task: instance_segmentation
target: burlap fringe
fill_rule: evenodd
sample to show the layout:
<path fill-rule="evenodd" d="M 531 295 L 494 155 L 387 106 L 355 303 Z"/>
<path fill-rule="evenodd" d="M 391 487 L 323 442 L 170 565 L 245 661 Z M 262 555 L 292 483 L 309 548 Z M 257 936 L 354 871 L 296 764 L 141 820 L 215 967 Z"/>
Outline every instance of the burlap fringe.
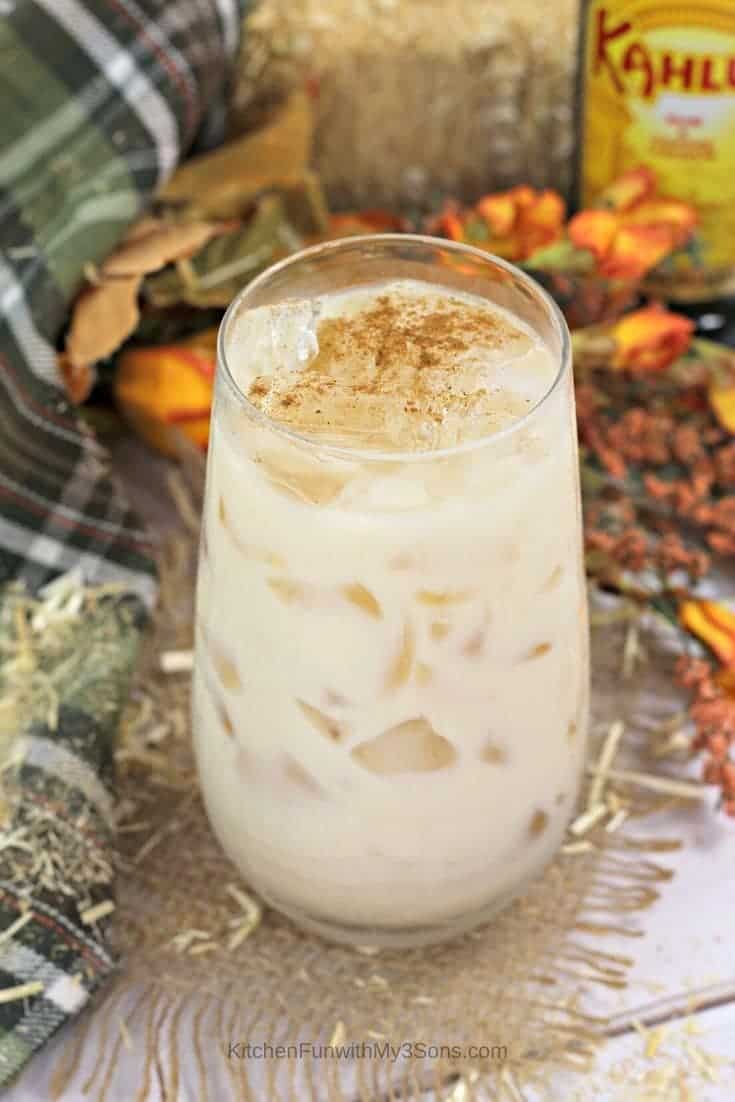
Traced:
<path fill-rule="evenodd" d="M 389 953 L 366 959 L 301 935 L 274 917 L 256 936 L 261 939 L 276 938 L 280 952 L 262 958 L 254 939 L 238 983 L 239 961 L 211 960 L 207 968 L 170 959 L 162 943 L 147 946 L 140 961 L 133 950 L 125 970 L 103 1002 L 82 1021 L 59 1061 L 49 1086 L 49 1098 L 57 1101 L 76 1093 L 95 1101 L 196 1098 L 198 1102 L 308 1100 L 312 1102 L 394 1102 L 432 1098 L 456 1102 L 498 1098 L 520 1099 L 525 1086 L 542 1083 L 552 1064 L 587 1072 L 593 1065 L 596 1048 L 609 1032 L 610 1019 L 585 1009 L 585 999 L 596 986 L 623 990 L 633 957 L 602 948 L 610 933 L 639 937 L 643 931 L 629 919 L 652 904 L 671 872 L 646 857 L 623 860 L 615 852 L 627 850 L 622 838 L 591 859 L 585 901 L 572 924 L 559 931 L 554 914 L 516 916 L 517 949 L 524 960 L 518 987 L 510 992 L 483 967 L 493 928 L 445 950 L 445 982 L 459 956 L 460 997 L 434 1005 L 417 1002 L 416 987 Z M 306 1053 L 298 1058 L 246 1059 L 231 1044 L 327 1045 L 338 1021 L 344 1022 L 344 1043 L 419 1040 L 429 1044 L 496 1043 L 508 1049 L 504 1057 L 490 1060 L 408 1057 L 396 1063 L 378 1054 L 354 1060 L 323 1059 Z M 354 958 L 353 981 L 369 971 L 384 978 L 396 966 L 403 979 L 386 1005 L 382 984 L 373 993 L 374 1028 L 367 1030 L 364 1004 L 352 1029 L 345 958 Z M 330 984 L 302 988 L 300 1000 L 288 998 L 305 963 L 318 957 L 334 958 Z M 535 935 L 556 934 L 539 954 L 533 954 Z M 513 1039 L 496 1031 L 509 1008 L 508 1025 L 517 1031 Z M 418 953 L 408 974 L 423 974 Z M 260 982 L 256 979 L 259 959 L 268 966 Z M 423 970 L 429 979 L 437 963 L 425 961 Z M 281 973 L 273 975 L 273 961 L 282 961 Z M 467 956 L 477 956 L 469 977 Z"/>

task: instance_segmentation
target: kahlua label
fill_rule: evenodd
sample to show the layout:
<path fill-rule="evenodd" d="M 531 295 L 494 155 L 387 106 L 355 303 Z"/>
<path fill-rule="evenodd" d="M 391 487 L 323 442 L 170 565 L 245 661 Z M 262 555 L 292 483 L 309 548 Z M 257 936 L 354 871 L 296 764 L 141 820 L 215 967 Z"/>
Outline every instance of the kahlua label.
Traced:
<path fill-rule="evenodd" d="M 578 199 L 581 206 L 592 206 L 604 187 L 624 172 L 644 164 L 658 175 L 658 192 L 691 203 L 699 214 L 698 234 L 687 250 L 668 263 L 661 274 L 661 289 L 673 297 L 698 299 L 735 288 L 735 0 L 690 0 L 686 3 L 667 3 L 660 0 L 583 0 L 579 66 Z"/>

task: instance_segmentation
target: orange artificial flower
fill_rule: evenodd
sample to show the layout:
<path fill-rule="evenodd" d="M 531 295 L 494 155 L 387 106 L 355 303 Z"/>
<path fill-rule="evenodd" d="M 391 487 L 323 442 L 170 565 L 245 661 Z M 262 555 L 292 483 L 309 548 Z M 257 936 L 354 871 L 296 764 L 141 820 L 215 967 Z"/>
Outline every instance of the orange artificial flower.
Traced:
<path fill-rule="evenodd" d="M 659 305 L 654 304 L 629 313 L 616 323 L 612 330 L 612 335 L 615 342 L 615 351 L 612 363 L 614 368 L 635 373 L 664 370 L 688 350 L 695 325 L 689 318 L 669 311 Z"/>
<path fill-rule="evenodd" d="M 697 209 L 682 201 L 665 198 L 653 198 L 640 204 L 625 213 L 623 223 L 627 227 L 642 227 L 664 230 L 673 237 L 676 248 L 685 244 L 692 234 L 698 222 Z"/>
<path fill-rule="evenodd" d="M 441 215 L 438 224 L 438 228 L 444 235 L 451 240 L 461 242 L 465 240 L 465 236 L 464 225 L 460 216 L 456 211 L 447 211 Z"/>
<path fill-rule="evenodd" d="M 550 241 L 556 240 L 561 234 L 566 213 L 566 204 L 558 193 L 549 188 L 536 194 L 532 203 L 528 204 L 522 208 L 524 212 L 529 212 L 522 220 L 528 228 L 538 232 L 544 231 Z"/>
<path fill-rule="evenodd" d="M 600 273 L 608 279 L 637 280 L 642 278 L 676 248 L 675 234 L 664 226 L 624 225 L 617 230 L 610 250 L 606 256 L 599 261 L 598 266 Z"/>
<path fill-rule="evenodd" d="M 656 176 L 649 168 L 641 167 L 624 174 L 600 194 L 600 207 L 582 211 L 571 219 L 568 226 L 568 237 L 577 248 L 589 250 L 594 255 L 600 274 L 609 279 L 639 281 L 667 256 L 685 244 L 693 234 L 697 223 L 697 212 L 692 206 L 680 200 L 656 195 Z"/>
<path fill-rule="evenodd" d="M 679 617 L 682 625 L 699 639 L 706 644 L 724 666 L 731 667 L 735 664 L 735 612 L 724 605 L 715 601 L 690 599 L 682 602 L 679 608 Z"/>
<path fill-rule="evenodd" d="M 216 357 L 216 329 L 211 329 L 180 343 L 162 346 L 130 348 L 119 357 L 115 382 L 115 396 L 121 411 L 143 438 L 157 450 L 168 455 L 177 454 L 177 437 L 179 431 L 201 449 L 206 449 L 209 435 L 209 424 Z"/>
<path fill-rule="evenodd" d="M 499 255 L 515 261 L 525 260 L 538 250 L 555 242 L 562 236 L 566 209 L 564 201 L 559 194 L 551 190 L 535 191 L 529 187 L 522 186 L 511 190 L 506 194 L 515 207 L 515 218 L 509 230 L 492 241 L 488 247 Z"/>
<path fill-rule="evenodd" d="M 522 262 L 539 249 L 551 244 L 562 236 L 566 210 L 564 200 L 553 190 L 537 191 L 525 184 L 501 193 L 490 194 L 479 200 L 475 207 L 465 212 L 453 207 L 446 208 L 438 221 L 438 230 L 451 239 L 476 245 L 507 259 Z"/>
<path fill-rule="evenodd" d="M 627 211 L 650 196 L 654 195 L 657 189 L 657 179 L 655 174 L 649 167 L 641 166 L 624 173 L 604 189 L 600 196 L 600 204 L 617 212 Z"/>
<path fill-rule="evenodd" d="M 651 169 L 642 166 L 624 174 L 601 192 L 598 206 L 580 212 L 571 218 L 566 228 L 568 242 L 578 250 L 593 254 L 595 272 L 606 280 L 634 283 L 639 281 L 691 238 L 697 223 L 697 211 L 685 202 L 657 194 L 657 177 Z M 564 238 L 565 204 L 559 193 L 549 189 L 538 191 L 526 184 L 507 191 L 485 195 L 472 209 L 462 209 L 457 202 L 448 203 L 433 224 L 433 230 L 453 240 L 475 245 L 515 262 L 522 262 Z M 563 249 L 538 259 L 539 266 L 563 267 L 566 261 L 576 270 L 579 258 L 570 259 Z"/>
<path fill-rule="evenodd" d="M 582 211 L 571 219 L 568 228 L 569 238 L 576 247 L 592 251 L 600 274 L 610 279 L 639 280 L 656 266 L 668 255 L 686 241 L 691 232 L 691 219 L 670 209 L 671 222 L 653 221 L 649 224 L 638 220 L 637 211 L 623 216 L 608 210 L 592 210 Z M 656 218 L 662 218 L 661 210 L 656 207 Z M 689 228 L 684 230 L 685 220 Z"/>
<path fill-rule="evenodd" d="M 513 202 L 517 209 L 528 208 L 532 207 L 535 203 L 539 194 L 531 186 L 525 184 L 515 186 L 506 192 L 496 193 L 501 196 L 507 196 Z"/>
<path fill-rule="evenodd" d="M 619 220 L 617 215 L 611 211 L 602 209 L 583 210 L 571 219 L 568 228 L 569 238 L 576 247 L 591 251 L 598 262 L 603 261 L 610 252 L 619 229 Z"/>
<path fill-rule="evenodd" d="M 476 211 L 486 222 L 494 235 L 502 237 L 507 236 L 512 230 L 517 216 L 517 206 L 511 194 L 510 192 L 486 195 L 476 204 Z"/>

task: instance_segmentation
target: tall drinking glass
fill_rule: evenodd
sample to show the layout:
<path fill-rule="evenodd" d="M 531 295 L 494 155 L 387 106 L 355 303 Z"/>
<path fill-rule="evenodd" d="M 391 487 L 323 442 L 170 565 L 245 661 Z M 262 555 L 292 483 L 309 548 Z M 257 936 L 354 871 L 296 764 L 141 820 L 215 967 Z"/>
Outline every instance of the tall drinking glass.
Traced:
<path fill-rule="evenodd" d="M 346 239 L 307 250 L 265 271 L 234 300 L 221 327 L 199 567 L 193 713 L 195 751 L 208 816 L 223 847 L 262 899 L 304 927 L 345 942 L 408 946 L 444 939 L 485 921 L 537 876 L 558 849 L 579 794 L 588 712 L 588 637 L 569 332 L 558 310 L 537 284 L 510 264 L 465 246 L 407 234 Z"/>

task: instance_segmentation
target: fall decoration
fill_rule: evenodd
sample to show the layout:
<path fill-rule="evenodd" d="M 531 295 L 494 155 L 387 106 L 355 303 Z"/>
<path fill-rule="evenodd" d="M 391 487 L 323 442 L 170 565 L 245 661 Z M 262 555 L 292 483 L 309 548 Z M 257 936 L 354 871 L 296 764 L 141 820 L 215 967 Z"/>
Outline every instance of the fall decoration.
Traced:
<path fill-rule="evenodd" d="M 612 332 L 615 343 L 615 350 L 612 361 L 612 368 L 639 372 L 664 370 L 689 348 L 695 326 L 691 320 L 681 315 L 666 310 L 659 305 L 654 304 L 628 314 L 615 324 Z"/>
<path fill-rule="evenodd" d="M 565 204 L 557 192 L 522 186 L 487 195 L 468 208 L 447 200 L 441 210 L 425 222 L 425 230 L 493 252 L 529 270 L 558 301 L 572 329 L 613 320 L 634 303 L 645 277 L 692 242 L 697 216 L 692 206 L 658 195 L 655 175 L 644 169 L 628 173 L 616 181 L 601 195 L 599 208 L 581 211 L 565 223 Z"/>
<path fill-rule="evenodd" d="M 614 937 L 621 926 L 630 936 L 645 927 L 646 913 L 670 879 L 667 851 L 678 848 L 677 839 L 641 836 L 640 817 L 674 799 L 691 803 L 708 797 L 706 785 L 631 769 L 622 743 L 637 732 L 617 718 L 623 699 L 613 672 L 622 640 L 619 632 L 593 631 L 596 653 L 592 739 L 585 800 L 551 869 L 486 929 L 432 951 L 356 950 L 307 937 L 251 895 L 226 858 L 208 824 L 199 795 L 192 750 L 189 691 L 194 623 L 192 601 L 201 496 L 202 456 L 189 454 L 181 469 L 167 471 L 181 520 L 160 549 L 161 595 L 114 752 L 119 788 L 115 811 L 117 876 L 114 905 L 106 884 L 81 911 L 82 922 L 111 921 L 122 967 L 78 1032 L 37 1075 L 37 1097 L 50 1098 L 93 1088 L 101 1098 L 134 1098 L 151 1082 L 218 1084 L 211 1056 L 225 1033 L 241 1042 L 336 1044 L 363 1037 L 399 1047 L 404 1037 L 437 1037 L 460 1046 L 470 1029 L 502 1042 L 495 1060 L 424 1060 L 421 1093 L 454 1102 L 486 1088 L 517 1100 L 563 1065 L 587 1071 L 613 1019 L 587 1008 L 598 988 L 624 990 L 634 961 Z M 302 1085 L 328 1082 L 333 1102 L 414 1094 L 418 1063 L 392 1059 L 376 1046 L 368 1060 L 345 1058 L 325 1074 L 323 1059 L 305 1053 L 298 1079 L 292 1074 L 297 1061 L 273 1061 L 270 1097 L 296 1102 Z M 91 653 L 99 666 L 87 608 L 101 596 L 66 578 L 64 604 L 39 605 L 27 599 L 30 625 L 50 614 L 73 640 L 91 638 L 74 659 L 74 668 Z M 212 1098 L 263 1097 L 258 1060 L 241 1060 L 230 1084 Z M 25 654 L 28 649 L 12 618 L 3 641 Z M 32 854 L 18 845 L 14 857 L 43 860 L 47 848 L 37 843 Z M 6 989 L 8 999 L 28 996 L 21 983 Z M 38 691 L 29 702 L 44 712 L 47 698 Z M 190 488 L 185 473 L 189 460 L 195 467 L 196 484 Z"/>
<path fill-rule="evenodd" d="M 282 109 L 264 126 L 224 145 L 212 152 L 191 159 L 181 166 L 160 194 L 160 200 L 167 206 L 185 208 L 191 217 L 220 219 L 237 218 L 247 211 L 248 205 L 266 190 L 276 187 L 302 185 L 309 176 L 308 163 L 310 157 L 313 125 L 311 108 L 306 94 L 298 90 L 287 100 Z"/>
<path fill-rule="evenodd" d="M 582 211 L 571 219 L 568 228 L 569 239 L 576 247 L 592 252 L 600 274 L 611 279 L 641 279 L 690 240 L 697 224 L 697 211 L 682 201 L 657 195 L 657 178 L 650 169 L 638 168 L 624 174 L 601 193 L 598 203 L 599 208 Z"/>
<path fill-rule="evenodd" d="M 701 600 L 689 599 L 682 602 L 679 609 L 680 620 L 684 627 L 703 641 L 725 667 L 735 668 L 735 613 L 724 605 L 712 600 Z"/>
<path fill-rule="evenodd" d="M 453 240 L 479 246 L 494 254 L 516 262 L 528 260 L 536 251 L 562 238 L 566 206 L 561 196 L 552 190 L 537 191 L 527 186 L 519 186 L 506 192 L 486 195 L 468 212 L 463 213 L 457 204 L 448 203 L 431 228 Z"/>
<path fill-rule="evenodd" d="M 664 618 L 695 645 L 709 648 L 718 664 L 696 689 L 722 701 L 717 710 L 692 702 L 692 751 L 705 753 L 705 776 L 722 787 L 724 807 L 735 813 L 730 771 L 713 752 L 732 742 L 724 718 L 735 691 L 735 672 L 726 683 L 720 675 L 735 668 L 735 610 L 700 595 L 700 585 L 717 558 L 735 551 L 735 352 L 694 337 L 693 322 L 655 302 L 623 313 L 640 295 L 646 274 L 693 239 L 697 215 L 687 204 L 658 195 L 655 174 L 643 169 L 625 173 L 601 194 L 599 208 L 579 212 L 567 223 L 565 204 L 556 192 L 524 185 L 484 196 L 471 208 L 449 201 L 420 228 L 494 252 L 530 270 L 557 298 L 576 331 L 573 336 L 585 515 L 588 571 L 596 585 Z M 145 218 L 132 229 L 119 249 L 93 274 L 78 301 L 61 364 L 71 396 L 83 400 L 91 384 L 90 363 L 114 350 L 141 318 L 140 336 L 118 358 L 114 390 L 121 413 L 153 447 L 169 455 L 179 455 L 182 437 L 206 449 L 216 353 L 213 323 L 245 282 L 279 258 L 307 244 L 341 236 L 417 229 L 408 219 L 377 209 L 328 214 L 316 180 L 308 173 L 309 107 L 307 98 L 298 94 L 266 128 L 185 165 L 162 194 L 156 218 Z M 207 327 L 184 340 L 175 338 L 179 316 L 191 328 Z M 261 160 L 256 174 L 247 168 L 254 148 Z"/>
<path fill-rule="evenodd" d="M 86 283 L 75 303 L 60 364 L 70 398 L 76 402 L 85 400 L 95 382 L 94 364 L 113 354 L 135 331 L 150 306 L 162 308 L 183 303 L 200 307 L 225 307 L 243 283 L 283 255 L 328 232 L 329 217 L 318 181 L 307 168 L 311 141 L 311 109 L 307 96 L 296 92 L 263 129 L 183 164 L 156 199 L 156 215 L 141 218 L 99 269 L 89 267 Z"/>
<path fill-rule="evenodd" d="M 216 355 L 217 330 L 213 329 L 174 345 L 130 348 L 120 356 L 115 381 L 115 395 L 119 408 L 132 425 L 151 446 L 167 455 L 176 456 L 180 450 L 178 439 L 179 432 L 200 448 L 206 448 L 209 435 L 209 423 Z"/>
<path fill-rule="evenodd" d="M 724 405 L 716 396 L 735 394 L 735 352 L 694 337 L 690 320 L 653 305 L 627 315 L 616 324 L 574 334 L 588 572 L 599 587 L 620 594 L 635 607 L 666 619 L 695 650 L 702 643 L 716 663 L 698 657 L 680 660 L 676 681 L 692 695 L 687 718 L 690 752 L 704 754 L 704 780 L 721 788 L 723 810 L 735 816 L 735 772 L 731 749 L 735 746 L 735 609 L 725 601 L 701 597 L 702 580 L 735 552 L 735 440 L 723 418 Z"/>
<path fill-rule="evenodd" d="M 697 212 L 686 203 L 658 195 L 656 178 L 648 169 L 638 169 L 621 177 L 601 194 L 598 207 L 581 211 L 573 216 L 565 227 L 565 203 L 560 195 L 551 190 L 537 191 L 525 185 L 485 196 L 468 209 L 453 201 L 447 201 L 438 216 L 428 221 L 430 230 L 541 270 L 592 272 L 608 280 L 638 281 L 665 259 L 690 241 L 697 223 Z"/>
<path fill-rule="evenodd" d="M 134 332 L 142 316 L 186 304 L 200 309 L 225 308 L 243 284 L 281 257 L 314 242 L 360 233 L 409 231 L 418 227 L 406 218 L 379 209 L 329 214 L 317 180 L 307 168 L 311 129 L 309 100 L 297 93 L 267 127 L 182 166 L 158 198 L 158 217 L 144 217 L 98 270 L 88 271 L 88 283 L 76 301 L 61 366 L 71 398 L 83 401 L 94 383 L 93 363 L 110 355 Z M 618 179 L 604 194 L 605 209 L 581 212 L 565 224 L 566 205 L 558 193 L 525 185 L 485 196 L 469 209 L 449 200 L 422 228 L 482 248 L 528 268 L 558 300 L 573 328 L 615 318 L 633 301 L 649 268 L 681 246 L 692 232 L 696 215 L 685 204 L 655 196 L 655 178 L 641 170 Z M 635 357 L 635 327 L 621 334 L 620 367 L 628 350 Z M 662 315 L 651 314 L 647 324 L 657 323 L 664 343 L 674 339 Z M 679 342 L 685 338 L 684 320 L 676 323 Z"/>
<path fill-rule="evenodd" d="M 735 435 L 735 385 L 732 381 L 720 380 L 715 376 L 708 387 L 708 399 L 716 418 L 722 427 Z"/>
<path fill-rule="evenodd" d="M 85 399 L 94 381 L 93 364 L 114 352 L 126 338 L 134 332 L 140 318 L 138 295 L 145 275 L 163 267 L 170 262 L 190 256 L 222 229 L 214 223 L 176 223 L 147 218 L 134 227 L 119 247 L 105 262 L 99 272 L 91 272 L 88 285 L 77 298 L 66 342 L 65 361 L 68 368 L 63 372 L 71 398 L 77 401 Z"/>

